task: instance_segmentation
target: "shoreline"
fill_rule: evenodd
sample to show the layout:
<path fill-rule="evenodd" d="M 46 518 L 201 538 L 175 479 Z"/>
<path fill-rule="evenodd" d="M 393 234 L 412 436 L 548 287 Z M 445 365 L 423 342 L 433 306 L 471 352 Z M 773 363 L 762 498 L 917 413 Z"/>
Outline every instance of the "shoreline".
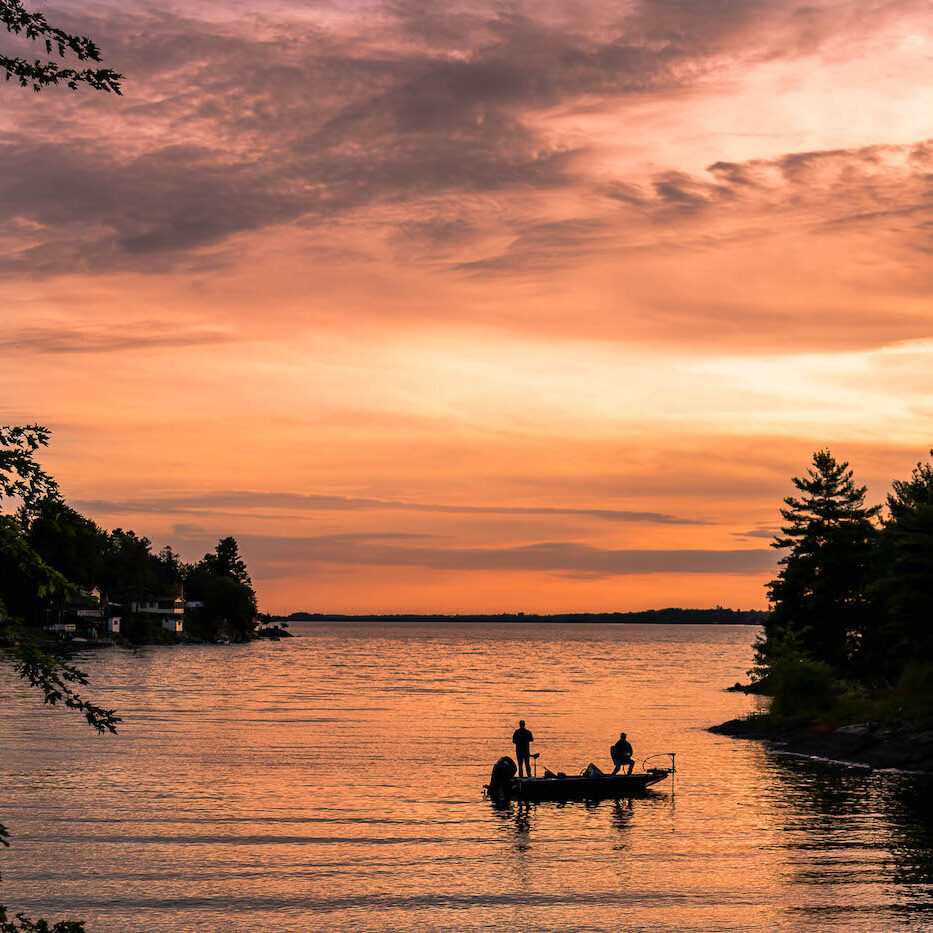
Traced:
<path fill-rule="evenodd" d="M 246 644 L 259 641 L 275 641 L 298 637 L 286 629 L 275 627 L 269 627 L 255 632 L 248 638 L 238 641 L 228 638 L 208 638 L 186 632 L 176 633 L 166 633 L 165 638 L 134 640 L 120 634 L 106 638 L 88 638 L 81 636 L 74 638 L 57 638 L 39 637 L 25 638 L 21 636 L 14 641 L 20 645 L 25 642 L 49 653 L 73 653 L 85 650 L 115 648 L 171 647 L 185 645 L 209 645 L 226 646 L 236 644 Z"/>
<path fill-rule="evenodd" d="M 503 613 L 423 614 L 413 613 L 379 614 L 322 613 L 294 612 L 286 615 L 276 614 L 271 616 L 272 620 L 293 623 L 383 622 L 448 623 L 589 623 L 675 625 L 728 625 L 761 626 L 767 614 L 757 610 L 711 610 L 664 609 L 633 612 L 592 612 L 541 614 L 535 613 Z"/>
<path fill-rule="evenodd" d="M 706 729 L 714 734 L 763 742 L 775 750 L 803 757 L 870 769 L 888 769 L 921 774 L 933 774 L 933 730 L 922 728 L 911 722 L 905 721 L 884 724 L 862 723 L 838 726 L 818 723 L 800 723 L 781 726 L 753 717 L 749 719 L 733 719 Z"/>

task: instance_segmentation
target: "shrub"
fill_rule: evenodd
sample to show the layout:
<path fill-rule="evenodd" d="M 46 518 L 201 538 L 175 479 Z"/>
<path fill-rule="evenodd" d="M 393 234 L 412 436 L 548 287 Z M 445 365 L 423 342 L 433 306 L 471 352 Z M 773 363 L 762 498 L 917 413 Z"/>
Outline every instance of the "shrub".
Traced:
<path fill-rule="evenodd" d="M 769 684 L 773 698 L 771 706 L 772 716 L 789 719 L 804 719 L 825 716 L 837 707 L 843 689 L 833 670 L 828 664 L 802 656 L 773 659 L 769 673 Z"/>

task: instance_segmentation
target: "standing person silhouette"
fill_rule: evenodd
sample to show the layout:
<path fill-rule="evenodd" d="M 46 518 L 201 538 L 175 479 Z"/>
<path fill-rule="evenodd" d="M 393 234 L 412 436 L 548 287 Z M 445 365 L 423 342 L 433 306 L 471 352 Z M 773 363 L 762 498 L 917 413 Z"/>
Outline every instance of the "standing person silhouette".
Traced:
<path fill-rule="evenodd" d="M 519 728 L 513 733 L 512 740 L 515 746 L 518 766 L 518 777 L 522 777 L 523 763 L 526 777 L 531 777 L 530 756 L 530 743 L 535 740 L 530 730 L 525 728 L 525 720 L 519 721 Z"/>
<path fill-rule="evenodd" d="M 611 747 L 611 756 L 615 767 L 611 774 L 614 775 L 618 773 L 622 765 L 628 765 L 627 774 L 631 774 L 634 767 L 633 750 L 631 744 L 627 741 L 627 737 L 625 733 L 621 733 L 618 742 Z"/>

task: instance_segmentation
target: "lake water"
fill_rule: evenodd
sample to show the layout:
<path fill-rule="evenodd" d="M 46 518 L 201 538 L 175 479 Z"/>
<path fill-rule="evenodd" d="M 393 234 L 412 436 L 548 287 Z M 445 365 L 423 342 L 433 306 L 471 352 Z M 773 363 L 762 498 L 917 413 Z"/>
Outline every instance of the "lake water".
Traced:
<path fill-rule="evenodd" d="M 627 931 L 884 931 L 933 921 L 933 808 L 929 784 L 905 776 L 861 771 L 777 755 L 754 743 L 710 735 L 703 728 L 751 709 L 755 700 L 722 691 L 749 667 L 754 628 L 721 626 L 399 624 L 296 625 L 299 638 L 274 643 L 103 651 L 80 658 L 93 679 L 89 695 L 117 708 L 125 720 L 119 736 L 96 736 L 74 714 L 37 708 L 36 697 L 3 673 L 0 713 L 0 818 L 13 833 L 13 847 L 0 855 L 2 900 L 17 911 L 85 919 L 91 933 L 263 931 Z M 511 751 L 510 734 L 521 716 L 533 730 L 541 763 L 572 774 L 591 761 L 608 768 L 608 747 L 624 729 L 639 759 L 653 752 L 678 752 L 677 784 L 632 802 L 495 808 L 480 795 L 495 759 Z"/>

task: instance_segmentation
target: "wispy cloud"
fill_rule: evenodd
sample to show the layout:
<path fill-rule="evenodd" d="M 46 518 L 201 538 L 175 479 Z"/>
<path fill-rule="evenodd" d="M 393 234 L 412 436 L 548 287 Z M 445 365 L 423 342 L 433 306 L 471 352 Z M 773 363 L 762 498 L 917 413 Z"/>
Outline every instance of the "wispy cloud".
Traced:
<path fill-rule="evenodd" d="M 108 328 L 78 328 L 66 326 L 25 328 L 0 337 L 0 349 L 44 354 L 109 353 L 118 351 L 155 350 L 170 348 L 194 347 L 228 342 L 236 338 L 232 334 L 218 330 L 181 328 L 171 323 L 149 323 L 133 323 L 132 329 Z"/>
<path fill-rule="evenodd" d="M 390 544 L 374 540 L 377 536 L 368 534 L 306 537 L 242 536 L 243 545 L 262 556 L 258 563 L 312 568 L 316 564 L 399 566 L 452 571 L 525 571 L 564 574 L 583 574 L 602 577 L 664 573 L 693 574 L 759 574 L 772 568 L 776 560 L 774 551 L 757 549 L 722 550 L 682 549 L 669 550 L 609 549 L 574 542 L 546 541 L 515 547 L 450 547 L 432 542 L 431 547 Z"/>
<path fill-rule="evenodd" d="M 464 515 L 516 516 L 566 516 L 599 519 L 616 522 L 686 525 L 705 525 L 706 521 L 656 512 L 598 508 L 539 507 L 438 504 L 356 497 L 279 492 L 215 491 L 194 494 L 123 500 L 82 499 L 75 502 L 79 508 L 103 515 L 214 512 L 220 511 L 241 514 L 257 509 L 297 512 L 320 511 L 381 511 L 434 513 Z"/>

